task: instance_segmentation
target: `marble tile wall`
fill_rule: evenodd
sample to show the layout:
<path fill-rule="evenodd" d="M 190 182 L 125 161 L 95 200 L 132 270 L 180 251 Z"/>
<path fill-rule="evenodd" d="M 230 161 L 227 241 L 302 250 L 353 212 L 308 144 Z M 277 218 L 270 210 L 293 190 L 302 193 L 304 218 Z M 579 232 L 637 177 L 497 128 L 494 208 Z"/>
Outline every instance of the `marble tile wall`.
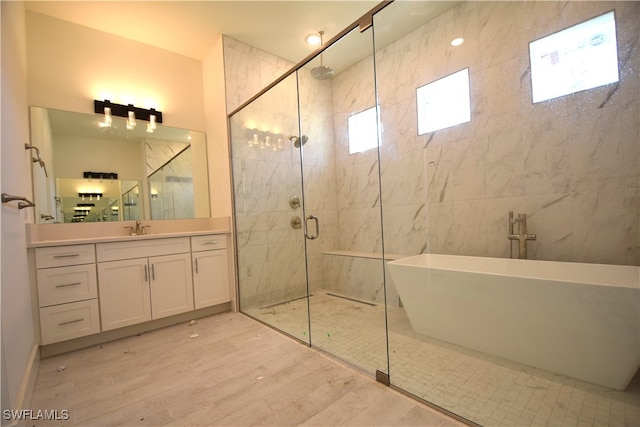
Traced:
<path fill-rule="evenodd" d="M 300 117 L 294 83 L 282 83 L 289 88 L 262 98 L 232 121 L 234 174 L 240 274 L 245 297 L 264 305 L 304 294 L 304 250 L 309 254 L 310 291 L 321 287 L 375 301 L 379 294 L 375 282 L 365 291 L 356 272 L 368 268 L 358 260 L 335 261 L 319 254 L 333 249 L 380 253 L 383 245 L 380 215 L 382 202 L 385 252 L 409 255 L 427 252 L 482 256 L 508 257 L 507 212 L 527 213 L 529 229 L 538 239 L 529 243 L 529 258 L 564 261 L 640 265 L 640 106 L 639 2 L 464 2 L 375 53 L 375 67 L 382 128 L 380 158 L 376 150 L 349 155 L 347 117 L 375 105 L 372 55 L 328 81 L 315 81 L 303 70 L 300 75 Z M 528 42 L 613 9 L 616 13 L 621 82 L 532 105 Z M 472 110 L 471 122 L 421 136 L 417 135 L 415 88 L 469 66 Z M 291 67 L 290 63 L 225 37 L 228 112 L 232 110 Z M 289 144 L 284 152 L 262 153 L 247 146 L 246 128 L 259 128 L 310 137 L 301 157 Z M 290 228 L 289 196 L 302 193 L 299 162 L 304 162 L 306 211 L 321 218 L 322 239 L 305 242 L 301 232 Z M 455 50 L 448 41 L 463 33 L 466 42 Z M 384 10 L 373 22 L 384 25 Z"/>
<path fill-rule="evenodd" d="M 333 159 L 333 139 L 330 109 L 330 84 L 312 79 L 308 70 L 301 70 L 298 74 L 289 77 L 233 117 L 231 121 L 232 148 L 239 271 L 241 287 L 241 304 L 245 307 L 266 306 L 307 295 L 307 276 L 310 290 L 322 288 L 322 274 L 321 252 L 334 249 L 337 232 L 337 219 L 335 203 L 335 169 Z M 321 234 L 319 239 L 305 241 L 303 230 L 291 228 L 290 220 L 294 216 L 304 219 L 305 213 L 319 217 Z M 262 139 L 265 131 L 282 138 L 282 147 L 276 149 L 248 144 L 254 132 Z M 290 137 L 304 134 L 308 139 L 302 151 L 294 146 Z M 293 195 L 304 201 L 304 208 L 293 209 L 288 202 Z M 238 99 L 238 106 L 256 93 Z M 225 58 L 234 56 L 225 46 Z M 298 110 L 298 95 L 304 101 Z M 231 47 L 237 48 L 242 45 L 234 42 Z M 303 182 L 305 186 L 305 198 L 302 193 Z M 242 92 L 245 87 L 239 87 L 236 92 Z"/>
<path fill-rule="evenodd" d="M 529 243 L 529 258 L 565 261 L 640 265 L 639 203 L 639 79 L 640 61 L 639 40 L 640 5 L 636 2 L 468 2 L 459 5 L 375 54 L 383 134 L 381 149 L 382 193 L 386 252 L 413 254 L 426 252 L 484 256 L 508 257 L 507 212 L 527 213 L 530 232 L 537 234 L 537 240 Z M 621 82 L 532 105 L 528 47 L 529 41 L 615 9 Z M 415 89 L 420 86 L 469 66 L 472 122 L 424 135 L 417 136 Z M 464 33 L 465 43 L 459 48 L 450 47 L 449 40 Z M 350 190 L 367 192 L 366 186 L 350 185 Z M 384 10 L 373 24 L 384 22 Z M 362 179 L 354 176 L 352 182 Z"/>

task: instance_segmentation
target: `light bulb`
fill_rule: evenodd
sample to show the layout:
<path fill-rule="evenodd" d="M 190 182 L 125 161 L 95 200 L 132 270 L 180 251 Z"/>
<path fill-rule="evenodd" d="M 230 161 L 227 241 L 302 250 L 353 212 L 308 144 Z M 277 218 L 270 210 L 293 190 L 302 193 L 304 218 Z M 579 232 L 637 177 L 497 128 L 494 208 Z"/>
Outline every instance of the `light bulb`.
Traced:
<path fill-rule="evenodd" d="M 146 131 L 149 133 L 153 133 L 156 128 L 156 116 L 153 114 L 151 114 L 150 117 L 150 121 L 147 125 L 147 127 Z"/>
<path fill-rule="evenodd" d="M 112 125 L 112 121 L 111 108 L 109 107 L 104 107 L 104 112 L 105 116 L 103 122 L 99 122 L 99 126 L 102 127 L 109 127 Z"/>
<path fill-rule="evenodd" d="M 130 130 L 134 129 L 136 125 L 135 114 L 135 112 L 130 110 L 129 112 L 128 110 L 128 118 L 127 120 L 126 127 L 129 131 Z"/>

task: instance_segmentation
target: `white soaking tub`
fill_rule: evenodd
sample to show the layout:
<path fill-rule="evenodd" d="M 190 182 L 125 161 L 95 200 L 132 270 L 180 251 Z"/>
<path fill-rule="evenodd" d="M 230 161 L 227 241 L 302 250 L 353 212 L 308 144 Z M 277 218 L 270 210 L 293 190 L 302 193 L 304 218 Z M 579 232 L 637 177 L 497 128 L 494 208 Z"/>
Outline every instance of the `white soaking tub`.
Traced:
<path fill-rule="evenodd" d="M 415 332 L 462 346 L 618 390 L 624 390 L 640 366 L 640 267 L 428 254 L 424 254 L 387 262 L 388 268 L 412 326 Z"/>

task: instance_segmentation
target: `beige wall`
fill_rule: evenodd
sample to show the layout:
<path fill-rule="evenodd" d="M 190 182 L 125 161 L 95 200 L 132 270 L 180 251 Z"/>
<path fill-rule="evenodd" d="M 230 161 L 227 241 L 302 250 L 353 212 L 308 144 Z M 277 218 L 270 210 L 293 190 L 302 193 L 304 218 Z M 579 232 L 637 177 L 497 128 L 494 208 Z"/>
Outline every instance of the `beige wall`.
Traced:
<path fill-rule="evenodd" d="M 231 216 L 232 212 L 230 173 L 227 127 L 227 116 L 225 90 L 225 75 L 222 37 L 220 37 L 203 61 L 203 77 L 205 110 L 207 119 L 207 129 L 206 127 L 208 152 L 211 211 L 212 217 Z"/>
<path fill-rule="evenodd" d="M 209 183 L 211 216 L 231 216 L 231 204 L 229 169 L 226 129 L 226 117 L 221 38 L 202 62 L 151 46 L 36 13 L 27 12 L 28 104 L 84 113 L 93 113 L 93 99 L 108 99 L 116 103 L 129 103 L 146 108 L 155 107 L 163 112 L 164 125 L 206 132 L 209 164 Z M 208 107 L 205 115 L 205 99 Z"/>
<path fill-rule="evenodd" d="M 2 191 L 31 197 L 30 156 L 23 144 L 30 140 L 29 125 L 29 106 L 33 105 L 84 113 L 93 113 L 93 99 L 108 99 L 117 103 L 129 103 L 146 108 L 155 107 L 164 113 L 164 125 L 214 133 L 208 138 L 211 173 L 212 215 L 229 215 L 231 211 L 229 185 L 226 129 L 226 111 L 217 104 L 224 106 L 224 83 L 209 82 L 206 93 L 210 103 L 209 118 L 205 117 L 202 62 L 160 49 L 74 24 L 26 11 L 22 2 L 1 2 L 2 8 L 2 128 Z M 18 407 L 25 392 L 37 351 L 37 338 L 34 331 L 26 245 L 25 223 L 33 223 L 33 209 L 19 210 L 8 204 L 2 207 L 2 409 Z M 222 45 L 213 48 L 207 59 L 208 78 L 223 79 L 222 64 Z M 207 127 L 209 121 L 215 125 Z"/>
<path fill-rule="evenodd" d="M 154 107 L 163 112 L 164 125 L 204 131 L 205 124 L 201 62 L 175 53 L 32 12 L 27 12 L 28 99 L 30 105 L 87 113 L 93 113 L 93 99 L 108 99 L 115 103 L 126 104 L 130 103 L 143 108 Z"/>

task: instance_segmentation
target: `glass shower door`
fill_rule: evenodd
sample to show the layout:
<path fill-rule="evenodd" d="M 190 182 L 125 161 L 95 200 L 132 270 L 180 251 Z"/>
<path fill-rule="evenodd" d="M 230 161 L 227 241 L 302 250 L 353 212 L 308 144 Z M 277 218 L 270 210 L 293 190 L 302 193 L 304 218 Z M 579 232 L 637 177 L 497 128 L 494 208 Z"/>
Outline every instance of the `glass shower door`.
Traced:
<path fill-rule="evenodd" d="M 296 76 L 292 74 L 230 118 L 232 158 L 239 283 L 239 301 L 241 311 L 309 344 L 309 332 L 306 270 L 302 213 L 302 196 L 300 150 L 294 143 L 299 132 Z"/>
<path fill-rule="evenodd" d="M 372 31 L 354 29 L 304 67 L 298 70 L 302 161 L 304 200 L 304 226 L 306 235 L 307 271 L 310 294 L 309 307 L 312 346 L 320 348 L 371 374 L 387 372 L 384 272 L 383 266 L 376 102 L 374 81 Z M 344 66 L 337 58 L 359 58 Z"/>
<path fill-rule="evenodd" d="M 378 127 L 373 62 L 373 38 L 371 29 L 361 32 L 356 28 L 308 63 L 275 85 L 230 117 L 239 285 L 240 310 L 249 315 L 313 346 L 321 349 L 385 381 L 388 370 L 378 147 Z"/>

